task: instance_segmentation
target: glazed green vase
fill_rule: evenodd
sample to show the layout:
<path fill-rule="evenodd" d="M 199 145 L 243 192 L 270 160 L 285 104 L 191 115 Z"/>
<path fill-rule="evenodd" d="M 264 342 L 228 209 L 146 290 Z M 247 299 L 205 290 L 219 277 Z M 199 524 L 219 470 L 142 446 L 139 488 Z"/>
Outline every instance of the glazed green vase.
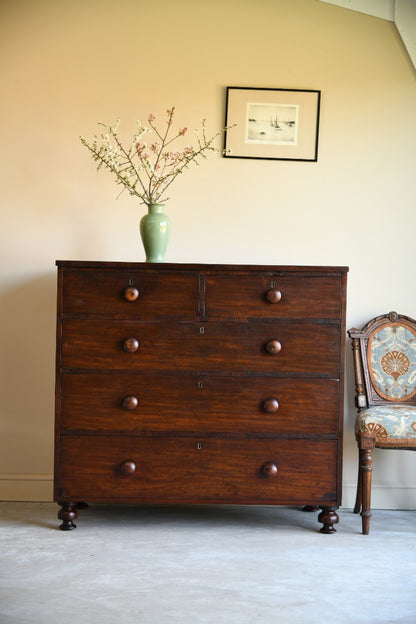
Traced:
<path fill-rule="evenodd" d="M 148 213 L 144 215 L 140 221 L 140 233 L 146 256 L 146 262 L 164 262 L 165 255 L 170 235 L 170 219 L 163 211 L 165 207 L 164 204 L 148 204 Z"/>

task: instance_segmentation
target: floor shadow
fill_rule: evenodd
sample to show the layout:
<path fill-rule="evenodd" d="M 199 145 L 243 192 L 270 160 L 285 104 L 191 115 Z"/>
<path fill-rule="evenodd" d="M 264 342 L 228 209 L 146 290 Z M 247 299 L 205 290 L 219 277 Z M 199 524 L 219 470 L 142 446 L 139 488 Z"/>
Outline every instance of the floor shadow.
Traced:
<path fill-rule="evenodd" d="M 214 505 L 141 505 L 119 504 L 115 505 L 107 504 L 92 504 L 86 509 L 79 509 L 78 514 L 78 522 L 88 522 L 90 518 L 95 522 L 104 524 L 117 523 L 121 526 L 126 524 L 130 525 L 134 524 L 138 527 L 151 525 L 162 527 L 171 526 L 177 523 L 191 527 L 203 524 L 214 529 L 219 526 L 236 526 L 250 528 L 254 527 L 275 528 L 318 530 L 322 525 L 317 521 L 318 513 L 305 513 L 301 507 L 294 508 L 275 506 Z"/>

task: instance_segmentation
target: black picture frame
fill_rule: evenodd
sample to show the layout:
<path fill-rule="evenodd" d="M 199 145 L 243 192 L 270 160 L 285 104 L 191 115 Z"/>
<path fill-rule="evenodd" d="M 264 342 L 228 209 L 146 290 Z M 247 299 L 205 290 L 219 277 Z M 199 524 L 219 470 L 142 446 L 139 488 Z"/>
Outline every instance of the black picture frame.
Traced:
<path fill-rule="evenodd" d="M 225 127 L 236 126 L 224 133 L 224 146 L 223 157 L 228 158 L 244 158 L 270 160 L 317 161 L 321 98 L 321 90 L 245 87 L 226 87 Z"/>

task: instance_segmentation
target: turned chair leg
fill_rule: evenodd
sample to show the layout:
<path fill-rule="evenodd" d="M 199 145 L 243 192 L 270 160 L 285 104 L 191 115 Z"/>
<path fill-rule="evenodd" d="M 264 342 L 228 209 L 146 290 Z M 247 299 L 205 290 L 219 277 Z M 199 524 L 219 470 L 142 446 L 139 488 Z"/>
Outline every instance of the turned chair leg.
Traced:
<path fill-rule="evenodd" d="M 359 452 L 358 457 L 358 472 L 357 483 L 356 498 L 354 508 L 353 510 L 354 514 L 358 514 L 361 510 L 362 504 L 362 480 L 361 461 L 361 457 Z"/>
<path fill-rule="evenodd" d="M 362 532 L 365 536 L 369 534 L 370 521 L 371 515 L 371 495 L 372 473 L 372 448 L 368 449 L 360 449 L 359 453 L 360 455 L 361 491 L 362 511 L 361 509 L 362 525 Z"/>

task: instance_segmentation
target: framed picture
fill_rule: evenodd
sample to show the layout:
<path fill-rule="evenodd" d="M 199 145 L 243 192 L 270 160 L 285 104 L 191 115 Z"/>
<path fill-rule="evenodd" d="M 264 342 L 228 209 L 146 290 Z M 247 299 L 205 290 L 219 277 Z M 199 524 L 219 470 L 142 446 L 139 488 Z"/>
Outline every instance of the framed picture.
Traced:
<path fill-rule="evenodd" d="M 225 126 L 237 125 L 224 133 L 224 158 L 240 158 L 309 161 L 317 161 L 320 105 L 320 91 L 316 90 L 281 89 L 242 87 L 227 87 Z"/>

